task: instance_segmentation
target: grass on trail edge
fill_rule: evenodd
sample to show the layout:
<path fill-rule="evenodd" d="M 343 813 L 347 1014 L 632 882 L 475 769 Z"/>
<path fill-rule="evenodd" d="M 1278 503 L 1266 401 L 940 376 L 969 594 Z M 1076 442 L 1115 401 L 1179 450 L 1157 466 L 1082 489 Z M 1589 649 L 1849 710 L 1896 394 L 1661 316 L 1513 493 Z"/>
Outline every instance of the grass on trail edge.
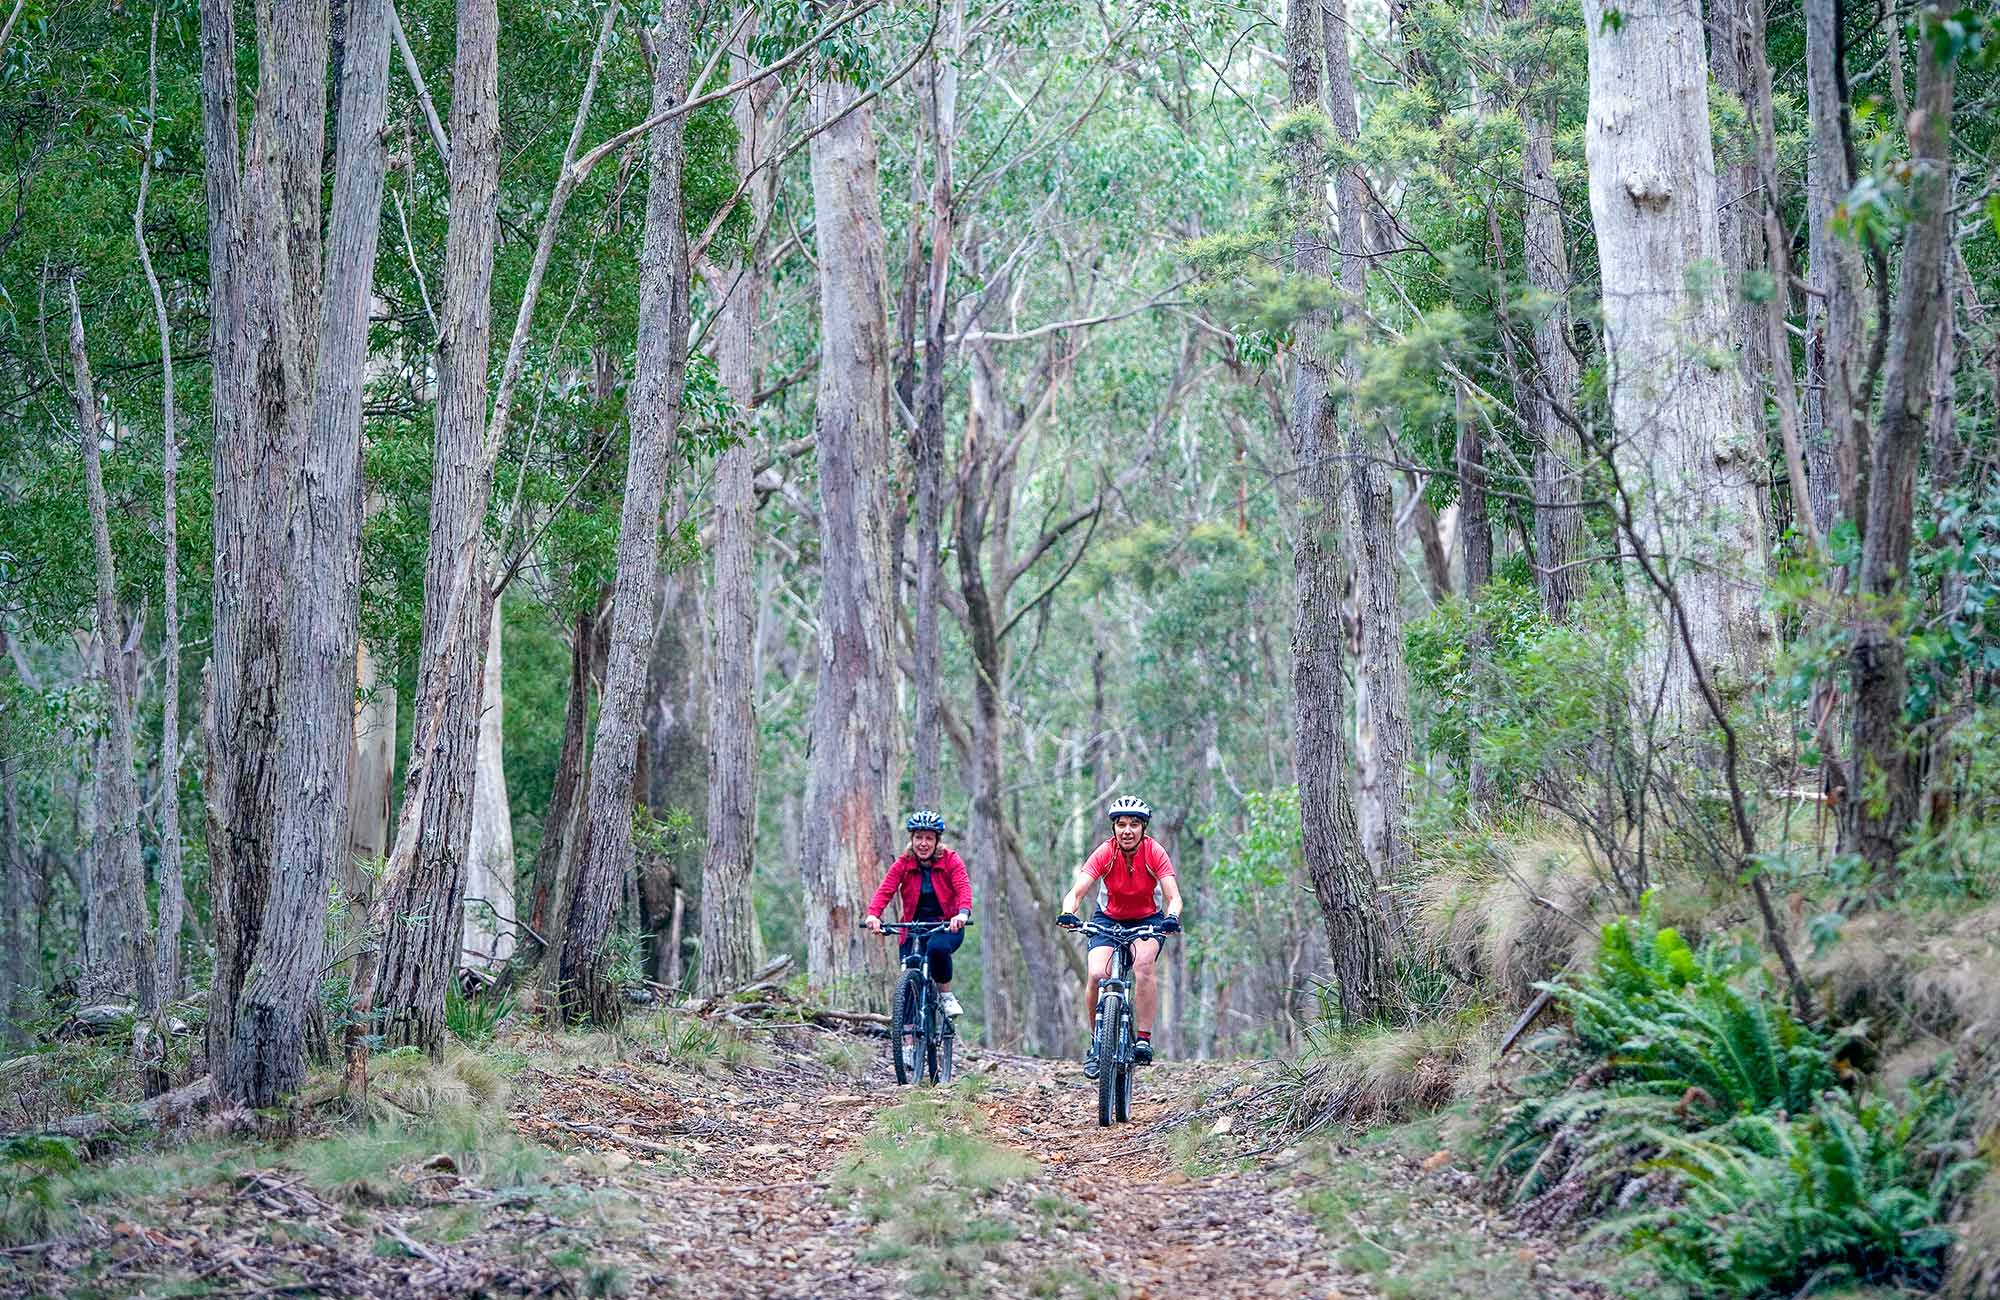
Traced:
<path fill-rule="evenodd" d="M 862 1259 L 905 1266 L 910 1293 L 922 1297 L 962 1297 L 988 1294 L 980 1266 L 998 1258 L 1001 1248 L 1018 1237 L 1018 1229 L 990 1203 L 1009 1183 L 1035 1175 L 1041 1167 L 1031 1158 L 988 1142 L 980 1134 L 981 1118 L 974 1102 L 977 1080 L 971 1080 L 879 1113 L 859 1152 L 839 1173 L 834 1186 L 872 1226 L 871 1239 Z M 1044 1295 L 1079 1294 L 1075 1281 L 1052 1278 L 1038 1280 Z"/>

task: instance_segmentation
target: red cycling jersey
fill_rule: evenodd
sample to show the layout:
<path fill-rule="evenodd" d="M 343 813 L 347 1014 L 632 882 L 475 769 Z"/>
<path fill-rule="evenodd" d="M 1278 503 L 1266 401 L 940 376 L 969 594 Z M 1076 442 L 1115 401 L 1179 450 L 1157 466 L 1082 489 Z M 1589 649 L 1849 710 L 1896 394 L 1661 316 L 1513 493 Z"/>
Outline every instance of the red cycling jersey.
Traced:
<path fill-rule="evenodd" d="M 1108 840 L 1093 852 L 1084 865 L 1085 872 L 1103 883 L 1105 899 L 1102 909 L 1110 919 L 1122 922 L 1136 922 L 1152 916 L 1156 910 L 1155 890 L 1160 878 L 1176 875 L 1168 854 L 1151 837 L 1144 837 L 1130 856 L 1118 850 L 1115 839 Z"/>

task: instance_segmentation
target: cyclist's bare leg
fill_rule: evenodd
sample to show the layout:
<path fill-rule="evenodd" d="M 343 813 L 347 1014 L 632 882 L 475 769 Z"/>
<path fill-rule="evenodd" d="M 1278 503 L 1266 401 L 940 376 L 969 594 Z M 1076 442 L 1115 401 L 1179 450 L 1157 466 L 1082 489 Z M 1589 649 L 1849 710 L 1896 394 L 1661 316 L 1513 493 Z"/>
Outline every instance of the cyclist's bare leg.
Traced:
<path fill-rule="evenodd" d="M 1088 977 L 1086 981 L 1084 997 L 1086 1017 L 1086 1032 L 1094 1031 L 1097 1000 L 1101 981 L 1109 976 L 1115 951 L 1107 947 L 1090 949 L 1088 956 Z"/>
<path fill-rule="evenodd" d="M 1135 1030 L 1150 1033 L 1159 1001 L 1157 961 L 1161 946 L 1160 940 L 1141 940 L 1133 944 L 1135 1020 Z"/>

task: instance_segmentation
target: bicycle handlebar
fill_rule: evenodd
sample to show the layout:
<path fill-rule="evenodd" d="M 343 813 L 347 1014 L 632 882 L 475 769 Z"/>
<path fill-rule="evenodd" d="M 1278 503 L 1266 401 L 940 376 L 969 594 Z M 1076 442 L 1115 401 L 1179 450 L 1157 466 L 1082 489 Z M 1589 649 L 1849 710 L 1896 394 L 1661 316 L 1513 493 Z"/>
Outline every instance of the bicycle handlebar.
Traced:
<path fill-rule="evenodd" d="M 1076 927 L 1077 932 L 1087 935 L 1101 935 L 1127 943 L 1152 939 L 1163 940 L 1180 931 L 1166 931 L 1156 924 L 1141 926 L 1129 926 L 1090 921 Z"/>
<path fill-rule="evenodd" d="M 930 931 L 949 929 L 949 921 L 942 921 L 881 923 L 881 929 L 885 932 L 894 930 L 909 931 L 931 930 Z M 975 923 L 969 917 L 963 924 L 968 927 Z"/>

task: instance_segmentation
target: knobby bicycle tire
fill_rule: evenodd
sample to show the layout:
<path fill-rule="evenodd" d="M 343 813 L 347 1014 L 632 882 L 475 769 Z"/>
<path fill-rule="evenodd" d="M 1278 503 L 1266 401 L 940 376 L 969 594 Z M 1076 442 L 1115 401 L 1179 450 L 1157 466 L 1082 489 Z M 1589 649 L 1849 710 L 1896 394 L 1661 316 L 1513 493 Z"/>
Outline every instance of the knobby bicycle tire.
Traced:
<path fill-rule="evenodd" d="M 1120 1065 L 1120 1042 L 1123 997 L 1118 993 L 1109 993 L 1099 1000 L 1100 1028 L 1097 1036 L 1098 1094 L 1098 1122 L 1101 1127 L 1108 1127 L 1114 1122 L 1116 1081 Z"/>
<path fill-rule="evenodd" d="M 917 1042 L 921 1043 L 922 1025 L 918 1018 L 924 977 L 920 972 L 912 971 L 905 975 L 898 992 L 890 1037 L 890 1048 L 898 1085 L 906 1085 L 916 1081 L 922 1067 L 921 1058 L 913 1048 L 912 1035 L 917 1035 Z"/>

